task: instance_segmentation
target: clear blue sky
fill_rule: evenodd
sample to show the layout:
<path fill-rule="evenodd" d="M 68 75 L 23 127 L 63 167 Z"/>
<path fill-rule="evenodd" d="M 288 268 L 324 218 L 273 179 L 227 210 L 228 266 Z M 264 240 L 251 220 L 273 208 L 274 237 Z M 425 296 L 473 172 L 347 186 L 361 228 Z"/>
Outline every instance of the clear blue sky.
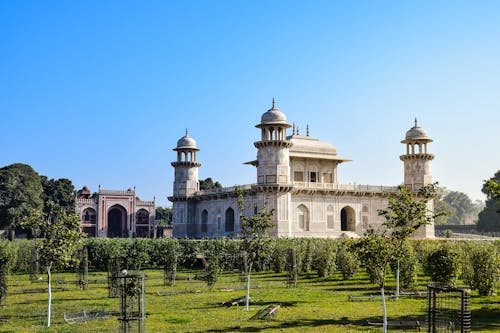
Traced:
<path fill-rule="evenodd" d="M 279 108 L 304 131 L 308 122 L 312 136 L 333 143 L 341 156 L 354 160 L 339 167 L 339 182 L 348 183 L 396 185 L 403 181 L 403 166 L 398 156 L 405 151 L 400 141 L 416 117 L 434 140 L 428 149 L 437 156 L 433 163 L 434 178 L 449 189 L 466 192 L 473 199 L 485 199 L 480 191 L 483 181 L 500 169 L 499 127 L 500 115 L 500 1 L 203 1 L 0 1 L 0 166 L 18 162 L 30 164 L 38 172 L 52 178 L 70 178 L 77 188 L 87 184 L 94 191 L 100 183 L 105 189 L 124 189 L 136 185 L 139 197 L 150 200 L 155 196 L 159 205 L 168 205 L 166 198 L 172 191 L 174 146 L 187 127 L 201 149 L 198 158 L 202 163 L 200 178 L 211 177 L 226 186 L 255 182 L 255 169 L 242 163 L 256 158 L 256 151 L 252 143 L 260 137 L 256 125 L 275 97 Z"/>

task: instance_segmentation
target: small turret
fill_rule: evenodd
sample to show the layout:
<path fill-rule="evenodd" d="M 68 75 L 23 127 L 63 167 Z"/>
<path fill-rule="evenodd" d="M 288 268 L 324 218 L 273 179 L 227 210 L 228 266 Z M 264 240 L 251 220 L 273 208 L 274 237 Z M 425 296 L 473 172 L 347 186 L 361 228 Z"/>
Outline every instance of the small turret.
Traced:
<path fill-rule="evenodd" d="M 179 196 L 188 196 L 193 194 L 199 190 L 198 173 L 198 169 L 202 164 L 196 161 L 196 154 L 201 149 L 197 148 L 196 142 L 193 138 L 189 136 L 187 129 L 186 130 L 186 134 L 178 140 L 177 145 L 173 150 L 177 152 L 177 161 L 170 164 L 175 168 L 174 192 L 173 193 L 174 197 Z"/>
<path fill-rule="evenodd" d="M 254 143 L 254 146 L 258 149 L 257 162 L 257 181 L 259 185 L 267 184 L 278 185 L 285 185 L 290 183 L 290 175 L 289 148 L 293 145 L 287 140 L 286 129 L 292 126 L 287 122 L 285 114 L 275 107 L 275 102 L 273 97 L 272 107 L 262 115 L 260 123 L 256 127 L 261 129 L 261 140 Z"/>

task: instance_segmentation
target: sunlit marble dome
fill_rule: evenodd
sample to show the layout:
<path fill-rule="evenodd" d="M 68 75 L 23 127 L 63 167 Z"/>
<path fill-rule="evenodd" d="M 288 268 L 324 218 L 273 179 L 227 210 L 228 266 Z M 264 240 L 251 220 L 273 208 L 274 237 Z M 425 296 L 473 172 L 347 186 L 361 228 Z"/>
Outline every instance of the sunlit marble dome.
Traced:
<path fill-rule="evenodd" d="M 263 114 L 261 118 L 261 123 L 256 127 L 260 127 L 263 125 L 283 125 L 286 127 L 290 127 L 291 125 L 286 122 L 286 118 L 285 114 L 281 112 L 278 108 L 275 107 L 275 103 L 273 98 L 272 105 L 272 106 L 268 111 Z"/>
<path fill-rule="evenodd" d="M 403 141 L 413 141 L 417 140 L 430 142 L 432 141 L 429 137 L 427 133 L 422 127 L 418 126 L 417 121 L 415 118 L 415 125 L 410 129 L 406 132 L 405 140 Z"/>
<path fill-rule="evenodd" d="M 197 146 L 196 142 L 188 133 L 186 129 L 186 134 L 181 138 L 177 141 L 177 144 L 176 149 L 198 149 Z"/>

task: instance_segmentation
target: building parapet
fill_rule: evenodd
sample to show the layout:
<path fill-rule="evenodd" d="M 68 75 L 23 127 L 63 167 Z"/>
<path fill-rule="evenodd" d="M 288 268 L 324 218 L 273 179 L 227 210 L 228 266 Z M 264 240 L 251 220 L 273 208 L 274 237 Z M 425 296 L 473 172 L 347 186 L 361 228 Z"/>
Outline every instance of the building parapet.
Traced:
<path fill-rule="evenodd" d="M 77 203 L 82 204 L 94 204 L 95 202 L 95 200 L 91 198 L 90 199 L 82 198 L 77 198 L 76 201 Z"/>
<path fill-rule="evenodd" d="M 153 201 L 147 201 L 137 200 L 136 203 L 137 205 L 142 206 L 148 206 L 153 205 L 156 203 Z"/>
<path fill-rule="evenodd" d="M 373 192 L 377 193 L 388 192 L 397 192 L 397 186 L 385 186 L 354 184 L 325 183 L 313 182 L 293 182 L 294 187 L 297 189 L 314 189 L 337 190 L 351 191 L 362 192 Z"/>
<path fill-rule="evenodd" d="M 134 191 L 132 190 L 99 190 L 99 194 L 102 195 L 134 195 Z"/>

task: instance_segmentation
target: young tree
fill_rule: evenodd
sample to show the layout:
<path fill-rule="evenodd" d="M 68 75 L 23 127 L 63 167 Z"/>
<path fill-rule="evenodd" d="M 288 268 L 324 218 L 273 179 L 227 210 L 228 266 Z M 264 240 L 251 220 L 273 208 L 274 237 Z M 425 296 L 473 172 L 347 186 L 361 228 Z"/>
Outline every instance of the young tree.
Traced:
<path fill-rule="evenodd" d="M 237 198 L 240 214 L 242 249 L 246 252 L 247 258 L 247 282 L 246 305 L 246 310 L 249 311 L 250 277 L 252 267 L 261 260 L 263 255 L 267 253 L 271 245 L 271 239 L 268 232 L 272 225 L 272 219 L 274 214 L 274 210 L 268 211 L 264 208 L 249 217 L 243 215 L 244 205 L 244 191 L 240 189 L 236 188 L 238 199 Z"/>
<path fill-rule="evenodd" d="M 424 225 L 432 223 L 435 217 L 440 215 L 440 213 L 436 214 L 428 209 L 429 202 L 433 199 L 437 192 L 437 184 L 433 183 L 422 187 L 416 192 L 402 185 L 398 187 L 398 192 L 388 198 L 388 205 L 387 209 L 378 211 L 378 214 L 385 218 L 384 225 L 388 228 L 390 240 L 394 248 L 394 256 L 397 265 L 396 274 L 396 297 L 399 297 L 399 267 L 400 261 L 404 259 L 404 253 L 403 249 L 409 237 L 413 235 L 418 228 Z"/>
<path fill-rule="evenodd" d="M 366 233 L 364 237 L 360 239 L 352 245 L 358 256 L 358 257 L 365 267 L 370 269 L 372 271 L 375 282 L 379 287 L 381 292 L 383 311 L 383 333 L 387 332 L 387 311 L 385 299 L 385 282 L 388 264 L 394 257 L 395 248 L 391 242 L 391 239 L 386 236 L 384 232 L 377 232 L 370 228 Z"/>
<path fill-rule="evenodd" d="M 83 245 L 85 234 L 81 229 L 79 217 L 75 214 L 68 214 L 65 210 L 58 206 L 53 205 L 48 213 L 45 213 L 40 210 L 32 210 L 30 214 L 21 222 L 22 226 L 32 231 L 34 235 L 39 236 L 36 240 L 41 262 L 47 273 L 48 293 L 47 322 L 47 327 L 50 327 L 52 294 L 51 285 L 51 275 L 52 269 L 63 266 L 72 261 L 77 249 Z"/>

